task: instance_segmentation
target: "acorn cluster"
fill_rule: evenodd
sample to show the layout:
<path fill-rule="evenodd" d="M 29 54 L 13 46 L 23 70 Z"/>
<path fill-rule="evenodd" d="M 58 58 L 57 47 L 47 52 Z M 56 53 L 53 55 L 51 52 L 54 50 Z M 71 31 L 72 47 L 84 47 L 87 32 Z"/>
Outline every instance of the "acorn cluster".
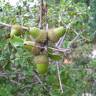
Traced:
<path fill-rule="evenodd" d="M 13 25 L 11 29 L 10 37 L 13 38 L 16 34 L 16 36 L 20 36 L 23 32 L 23 30 L 21 26 L 19 25 Z"/>
<path fill-rule="evenodd" d="M 32 28 L 31 28 L 27 31 L 29 31 L 29 35 L 31 36 L 34 41 L 34 43 L 32 45 L 28 44 L 30 45 L 26 44 L 31 42 L 30 41 L 28 42 L 29 41 L 24 41 L 24 47 L 31 52 L 32 52 L 32 53 L 34 56 L 34 62 L 36 65 L 38 73 L 43 74 L 45 74 L 48 70 L 49 61 L 48 58 L 48 54 L 47 50 L 45 50 L 48 46 L 48 42 L 55 43 L 64 35 L 65 31 L 64 27 L 60 27 L 52 29 L 47 32 L 45 30 L 41 30 L 38 28 L 34 27 Z M 16 35 L 17 36 L 22 35 L 22 27 L 19 25 L 13 25 L 11 29 L 10 37 L 12 38 Z"/>

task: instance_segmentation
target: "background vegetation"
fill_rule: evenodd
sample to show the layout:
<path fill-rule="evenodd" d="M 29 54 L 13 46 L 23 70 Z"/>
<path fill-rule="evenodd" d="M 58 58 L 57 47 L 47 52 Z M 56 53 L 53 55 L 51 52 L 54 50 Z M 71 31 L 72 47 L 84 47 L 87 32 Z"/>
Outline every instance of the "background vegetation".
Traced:
<path fill-rule="evenodd" d="M 62 57 L 67 56 L 72 60 L 71 64 L 69 63 L 64 62 L 60 61 L 55 61 L 56 59 L 51 62 L 50 63 L 49 67 L 48 72 L 47 74 L 43 76 L 37 73 L 36 70 L 35 66 L 33 62 L 33 55 L 21 46 L 22 47 L 16 48 L 10 44 L 9 40 L 8 35 L 10 32 L 8 28 L 2 26 L 1 22 L 8 24 L 13 24 L 17 23 L 21 25 L 29 27 L 30 26 L 35 27 L 33 26 L 38 27 L 39 18 L 38 20 L 40 14 L 39 12 L 39 8 L 40 2 L 39 2 L 35 4 L 33 0 L 20 0 L 17 4 L 17 6 L 13 6 L 3 0 L 0 0 L 0 96 L 82 96 L 83 93 L 89 93 L 93 95 L 91 96 L 96 96 L 96 59 L 91 58 L 90 55 L 94 45 L 93 41 L 95 40 L 94 38 L 95 34 L 96 24 L 95 25 L 96 17 L 96 12 L 95 10 L 96 0 L 47 0 L 48 8 L 48 13 L 43 22 L 44 23 L 45 23 L 47 18 L 48 27 L 51 28 L 62 26 L 64 26 L 66 29 L 65 37 L 61 47 L 64 48 L 71 48 L 71 47 L 75 50 L 73 50 L 71 54 L 61 54 Z M 62 85 L 63 91 L 60 88 L 60 79 L 59 81 L 58 76 L 57 63 L 59 62 L 60 70 L 60 77 Z M 76 44 L 76 48 L 74 49 L 74 44 Z"/>

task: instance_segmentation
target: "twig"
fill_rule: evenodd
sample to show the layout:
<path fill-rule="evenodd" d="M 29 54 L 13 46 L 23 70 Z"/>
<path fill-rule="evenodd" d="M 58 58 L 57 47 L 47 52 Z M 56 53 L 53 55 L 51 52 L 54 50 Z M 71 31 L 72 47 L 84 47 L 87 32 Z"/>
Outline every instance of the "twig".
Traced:
<path fill-rule="evenodd" d="M 39 82 L 43 87 L 49 94 L 49 96 L 51 96 L 49 91 L 48 91 L 46 87 L 40 78 L 37 74 L 37 72 L 35 70 L 33 71 L 35 76 Z"/>
<path fill-rule="evenodd" d="M 58 48 L 60 48 L 62 45 L 64 41 L 66 34 L 66 32 L 62 38 L 60 38 L 60 39 L 56 44 L 55 46 Z"/>
<path fill-rule="evenodd" d="M 10 82 L 14 83 L 13 84 L 19 85 L 22 84 L 16 81 L 11 79 Z"/>
<path fill-rule="evenodd" d="M 70 46 L 73 42 L 77 40 L 80 35 L 80 33 L 78 34 L 77 35 L 69 44 L 68 47 L 70 47 Z"/>
<path fill-rule="evenodd" d="M 7 24 L 2 22 L 0 22 L 0 26 L 5 27 L 11 28 L 13 26 L 11 24 Z M 30 28 L 23 26 L 21 26 L 23 29 L 28 30 Z"/>
<path fill-rule="evenodd" d="M 60 67 L 59 69 L 59 63 L 57 62 L 56 66 L 57 68 L 58 78 L 60 86 L 60 89 L 63 94 L 63 88 L 60 75 L 60 69 L 59 71 Z"/>
<path fill-rule="evenodd" d="M 44 47 L 36 45 L 34 45 L 35 43 L 36 42 L 29 41 L 25 41 L 24 45 L 25 43 L 25 45 L 29 45 L 35 46 L 39 48 L 45 49 L 47 51 L 48 48 L 57 52 L 57 51 L 60 52 L 64 52 L 62 53 L 68 52 L 69 53 L 73 50 L 70 48 L 59 48 L 47 47 L 46 46 Z"/>
<path fill-rule="evenodd" d="M 56 62 L 57 71 L 59 83 L 60 87 L 61 93 L 63 93 L 63 88 L 61 80 L 60 71 L 59 62 Z M 66 32 L 64 35 L 55 46 L 60 49 L 58 50 L 61 51 L 59 50 L 63 48 L 60 48 L 62 45 L 64 41 L 66 34 Z M 57 53 L 58 53 L 58 52 L 57 51 Z"/>
<path fill-rule="evenodd" d="M 91 41 L 90 40 L 83 36 L 81 33 L 84 33 L 84 31 L 77 33 L 79 32 L 74 31 L 74 33 L 78 36 L 79 36 L 83 39 L 87 41 Z"/>
<path fill-rule="evenodd" d="M 67 49 L 63 48 L 57 48 L 47 47 L 57 52 L 58 51 L 59 52 L 61 52 L 66 53 L 64 52 L 70 53 L 71 52 L 71 48 L 65 48 Z"/>
<path fill-rule="evenodd" d="M 43 9 L 42 11 L 43 7 L 43 0 L 40 0 L 40 19 L 39 23 L 39 27 L 41 30 L 43 26 L 42 25 L 42 15 Z"/>
<path fill-rule="evenodd" d="M 7 27 L 11 28 L 12 26 L 12 25 L 1 22 L 0 21 L 0 26 Z"/>
<path fill-rule="evenodd" d="M 0 77 L 8 77 L 8 75 L 9 74 L 5 73 L 0 72 Z"/>
<path fill-rule="evenodd" d="M 41 85 L 43 85 L 43 83 L 39 77 L 36 73 L 37 72 L 33 71 L 35 76 Z"/>

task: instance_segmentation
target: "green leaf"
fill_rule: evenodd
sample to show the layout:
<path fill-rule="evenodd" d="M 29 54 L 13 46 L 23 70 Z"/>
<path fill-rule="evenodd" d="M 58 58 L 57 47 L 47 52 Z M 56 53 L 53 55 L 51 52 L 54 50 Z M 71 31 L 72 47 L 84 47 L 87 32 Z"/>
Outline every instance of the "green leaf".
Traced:
<path fill-rule="evenodd" d="M 22 43 L 24 43 L 22 38 L 15 36 L 14 37 L 10 39 L 10 43 L 15 47 L 16 47 L 20 46 L 18 47 L 22 46 L 21 47 L 25 44 Z"/>
<path fill-rule="evenodd" d="M 52 53 L 54 51 L 50 48 L 48 48 L 48 53 Z"/>
<path fill-rule="evenodd" d="M 95 68 L 96 66 L 96 59 L 92 59 L 94 60 L 90 61 L 89 66 L 93 68 Z"/>
<path fill-rule="evenodd" d="M 63 46 L 63 48 L 67 48 L 68 46 L 69 41 L 64 41 Z"/>
<path fill-rule="evenodd" d="M 62 58 L 61 57 L 60 55 L 48 53 L 48 56 L 53 60 L 58 61 Z"/>

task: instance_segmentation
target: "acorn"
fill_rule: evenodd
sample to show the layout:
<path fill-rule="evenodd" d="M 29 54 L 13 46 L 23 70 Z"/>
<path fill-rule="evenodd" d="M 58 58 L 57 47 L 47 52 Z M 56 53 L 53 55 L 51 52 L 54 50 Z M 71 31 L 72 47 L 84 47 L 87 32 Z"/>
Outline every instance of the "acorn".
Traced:
<path fill-rule="evenodd" d="M 33 55 L 39 55 L 41 50 L 41 48 L 39 48 L 40 44 L 38 43 L 33 42 L 29 41 L 24 41 L 24 46 L 30 53 L 31 51 Z"/>
<path fill-rule="evenodd" d="M 24 49 L 25 47 L 28 51 L 32 51 L 33 46 L 35 46 L 35 42 L 27 41 L 25 39 L 24 44 Z"/>
<path fill-rule="evenodd" d="M 24 49 L 25 48 L 29 51 L 31 51 L 32 50 L 32 46 L 30 45 L 24 45 Z"/>
<path fill-rule="evenodd" d="M 59 36 L 57 37 L 62 37 L 66 31 L 63 26 L 61 26 L 59 27 L 54 29 L 54 32 Z"/>
<path fill-rule="evenodd" d="M 60 38 L 61 37 L 64 35 L 65 31 L 66 30 L 62 27 L 58 27 L 60 28 L 56 28 L 52 30 L 49 30 L 48 34 L 48 38 L 51 42 L 56 43 Z"/>
<path fill-rule="evenodd" d="M 48 60 L 48 56 L 46 55 L 39 55 L 35 57 L 34 60 L 35 63 L 37 68 L 38 73 L 43 74 L 45 74 L 48 70 L 48 62 L 49 64 Z"/>
<path fill-rule="evenodd" d="M 33 55 L 39 55 L 41 51 L 41 50 L 40 46 L 39 48 L 40 44 L 36 43 L 35 44 L 32 48 L 32 50 L 31 50 Z"/>
<path fill-rule="evenodd" d="M 47 40 L 48 33 L 44 30 L 41 30 L 39 34 L 36 39 L 36 42 L 41 43 L 45 43 Z"/>
<path fill-rule="evenodd" d="M 29 32 L 30 34 L 34 39 L 39 36 L 40 30 L 39 28 L 33 27 L 34 28 L 30 28 Z"/>
<path fill-rule="evenodd" d="M 49 39 L 52 43 L 56 43 L 59 39 L 59 38 L 56 33 L 52 30 L 51 29 L 48 33 L 48 41 Z"/>
<path fill-rule="evenodd" d="M 11 29 L 10 37 L 14 37 L 12 36 L 16 35 L 18 36 L 22 34 L 23 30 L 21 26 L 19 25 L 13 25 Z"/>

